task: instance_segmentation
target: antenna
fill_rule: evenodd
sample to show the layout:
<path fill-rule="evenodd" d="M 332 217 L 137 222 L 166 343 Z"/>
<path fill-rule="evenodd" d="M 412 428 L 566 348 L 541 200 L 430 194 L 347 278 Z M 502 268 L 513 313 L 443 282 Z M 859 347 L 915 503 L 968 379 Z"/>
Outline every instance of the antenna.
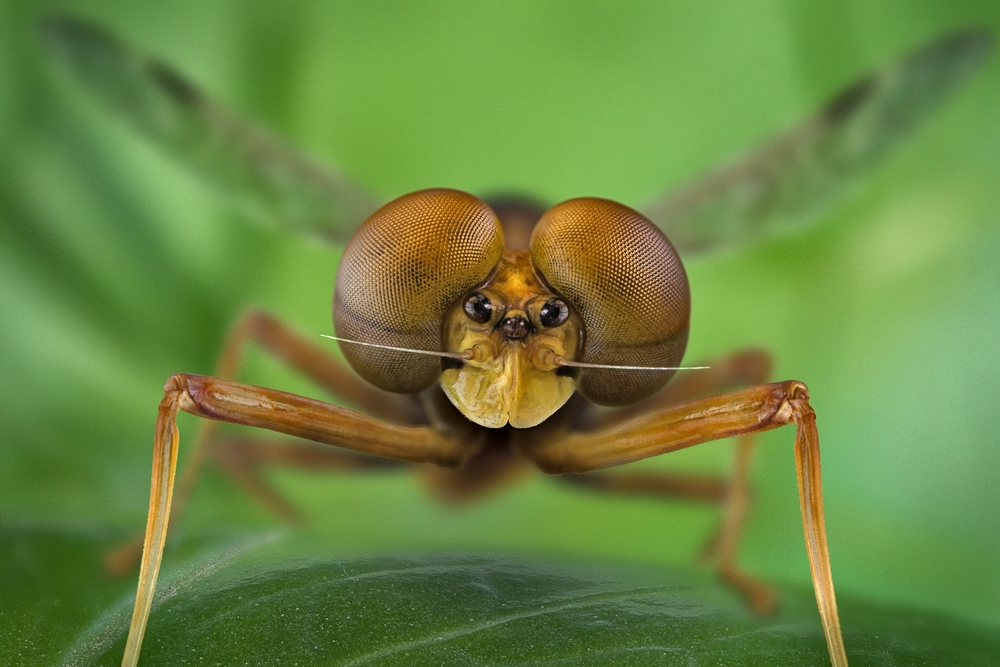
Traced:
<path fill-rule="evenodd" d="M 681 370 L 699 370 L 710 369 L 710 366 L 670 367 L 623 366 L 613 365 L 597 364 L 573 361 L 569 361 L 560 356 L 555 356 L 554 363 L 559 366 L 590 368 L 614 369 L 623 370 L 641 370 L 658 371 Z"/>
<path fill-rule="evenodd" d="M 321 337 L 347 343 L 382 349 L 456 359 L 466 361 L 473 359 L 474 355 L 472 349 L 459 353 L 442 352 L 398 347 L 354 340 L 326 334 L 320 334 Z M 653 371 L 700 370 L 710 369 L 710 366 L 669 367 L 626 366 L 599 364 L 573 361 L 569 361 L 558 355 L 553 360 L 554 364 L 558 366 L 623 370 Z"/>
<path fill-rule="evenodd" d="M 465 361 L 472 358 L 471 351 L 460 353 L 439 352 L 398 347 L 359 341 L 344 338 L 325 334 L 320 334 L 322 337 L 342 342 L 376 348 L 434 356 L 458 359 Z"/>

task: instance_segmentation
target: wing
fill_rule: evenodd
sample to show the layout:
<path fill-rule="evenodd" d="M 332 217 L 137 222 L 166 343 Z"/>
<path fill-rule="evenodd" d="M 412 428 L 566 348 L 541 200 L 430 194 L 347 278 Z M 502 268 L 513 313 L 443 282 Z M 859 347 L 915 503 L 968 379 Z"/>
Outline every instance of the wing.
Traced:
<path fill-rule="evenodd" d="M 130 47 L 100 27 L 75 18 L 57 17 L 44 20 L 40 26 L 41 39 L 55 59 L 79 82 L 137 130 L 223 190 L 252 215 L 269 222 L 335 240 L 345 240 L 381 203 L 350 179 L 315 164 L 259 126 L 232 113 L 207 96 L 165 64 Z"/>
<path fill-rule="evenodd" d="M 816 115 L 732 163 L 726 164 L 682 189 L 657 200 L 642 209 L 650 219 L 658 223 L 681 253 L 748 243 L 785 230 L 806 226 L 857 186 L 862 177 L 950 95 L 951 91 L 985 59 L 993 40 L 985 31 L 971 30 L 947 35 L 858 81 L 828 102 Z"/>

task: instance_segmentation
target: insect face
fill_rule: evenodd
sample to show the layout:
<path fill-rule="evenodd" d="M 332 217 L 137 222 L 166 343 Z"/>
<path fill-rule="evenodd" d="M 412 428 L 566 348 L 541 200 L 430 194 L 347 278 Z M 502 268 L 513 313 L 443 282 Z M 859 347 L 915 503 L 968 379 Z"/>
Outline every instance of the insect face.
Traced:
<path fill-rule="evenodd" d="M 687 341 L 690 301 L 685 271 L 668 239 L 642 215 L 623 205 L 597 198 L 571 199 L 547 210 L 534 228 L 528 249 L 504 248 L 503 227 L 491 208 L 474 196 L 452 190 L 426 190 L 395 199 L 370 217 L 347 245 L 338 274 L 334 306 L 337 334 L 349 344 L 341 349 L 356 371 L 381 388 L 402 393 L 417 393 L 439 382 L 447 396 L 466 417 L 481 426 L 526 428 L 538 425 L 565 404 L 574 391 L 601 405 L 624 405 L 652 395 L 667 382 L 682 357 Z M 442 354 L 442 358 L 415 358 L 414 352 Z"/>
<path fill-rule="evenodd" d="M 539 279 L 527 250 L 506 250 L 496 269 L 486 282 L 452 305 L 443 319 L 444 349 L 454 352 L 471 351 L 471 358 L 465 362 L 447 363 L 439 381 L 447 396 L 470 420 L 483 426 L 496 428 L 509 424 L 517 429 L 535 426 L 549 417 L 565 403 L 575 391 L 574 374 L 556 365 L 555 358 L 578 358 L 582 340 L 582 320 Z"/>

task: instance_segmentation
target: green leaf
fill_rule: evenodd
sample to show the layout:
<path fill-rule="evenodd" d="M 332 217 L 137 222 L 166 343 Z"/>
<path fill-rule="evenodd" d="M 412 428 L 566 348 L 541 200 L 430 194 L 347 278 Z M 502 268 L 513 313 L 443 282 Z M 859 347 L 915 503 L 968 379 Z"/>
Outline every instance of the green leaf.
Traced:
<path fill-rule="evenodd" d="M 700 572 L 559 564 L 493 555 L 425 555 L 343 560 L 330 557 L 291 557 L 304 551 L 301 541 L 266 535 L 173 549 L 161 580 L 142 653 L 142 665 L 827 665 L 825 644 L 810 590 L 782 590 L 783 612 L 776 618 L 756 619 L 729 593 Z M 95 567 L 101 549 L 115 542 L 109 533 L 22 529 L 5 531 L 0 540 L 5 605 L 0 617 L 9 632 L 0 644 L 4 656 L 15 656 L 15 664 L 117 665 L 123 650 L 134 583 L 102 581 Z M 939 617 L 851 602 L 841 605 L 851 665 L 994 665 L 1000 663 L 1000 634 Z"/>

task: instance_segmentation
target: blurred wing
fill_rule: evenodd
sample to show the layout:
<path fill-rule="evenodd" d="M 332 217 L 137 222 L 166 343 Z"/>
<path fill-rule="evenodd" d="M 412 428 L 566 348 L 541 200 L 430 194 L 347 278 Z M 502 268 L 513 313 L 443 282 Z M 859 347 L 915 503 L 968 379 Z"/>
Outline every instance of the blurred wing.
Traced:
<path fill-rule="evenodd" d="M 664 230 L 681 253 L 749 243 L 781 231 L 806 226 L 852 190 L 866 173 L 948 97 L 949 93 L 985 59 L 992 41 L 988 33 L 976 30 L 953 33 L 937 40 L 855 83 L 827 103 L 816 115 L 732 163 L 723 166 L 676 192 L 655 201 L 641 209 Z"/>
<path fill-rule="evenodd" d="M 260 127 L 228 111 L 160 61 L 135 50 L 101 28 L 76 18 L 56 17 L 45 20 L 40 26 L 41 38 L 51 54 L 79 82 L 140 132 L 227 193 L 251 214 L 266 221 L 335 240 L 345 240 L 381 203 L 350 179 L 320 167 Z"/>

